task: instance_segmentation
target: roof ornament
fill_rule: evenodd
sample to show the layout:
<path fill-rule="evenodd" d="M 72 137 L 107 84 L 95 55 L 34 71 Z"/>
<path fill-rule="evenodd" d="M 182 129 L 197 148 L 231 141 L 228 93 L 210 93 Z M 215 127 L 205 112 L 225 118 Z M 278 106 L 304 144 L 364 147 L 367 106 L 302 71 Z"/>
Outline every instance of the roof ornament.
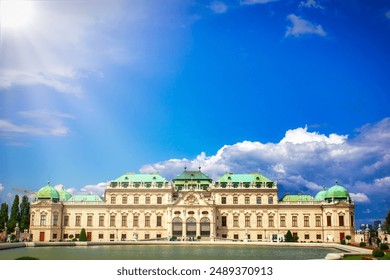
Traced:
<path fill-rule="evenodd" d="M 199 165 L 198 169 L 199 167 L 199 171 L 201 171 L 201 166 Z"/>
<path fill-rule="evenodd" d="M 187 168 L 186 163 L 184 169 L 186 172 Z"/>

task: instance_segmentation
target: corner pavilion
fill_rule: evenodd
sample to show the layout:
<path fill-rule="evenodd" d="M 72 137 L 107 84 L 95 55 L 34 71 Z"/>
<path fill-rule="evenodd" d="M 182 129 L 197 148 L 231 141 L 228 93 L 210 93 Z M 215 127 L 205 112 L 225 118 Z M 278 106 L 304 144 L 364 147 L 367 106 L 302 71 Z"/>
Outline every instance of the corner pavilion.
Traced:
<path fill-rule="evenodd" d="M 288 194 L 279 199 L 277 184 L 259 173 L 238 174 L 226 173 L 215 182 L 202 172 L 198 171 L 185 171 L 170 182 L 158 174 L 144 174 L 126 173 L 116 179 L 109 182 L 103 198 L 92 194 L 72 195 L 63 189 L 59 191 L 49 184 L 40 189 L 37 193 L 35 201 L 31 203 L 31 218 L 30 231 L 33 241 L 52 241 L 69 240 L 73 237 L 78 238 L 82 227 L 86 230 L 88 240 L 93 241 L 148 240 L 170 240 L 175 237 L 181 240 L 191 240 L 200 236 L 201 240 L 237 240 L 246 242 L 257 241 L 281 241 L 288 230 L 302 242 L 339 242 L 349 235 L 354 236 L 354 204 L 345 188 L 337 184 L 312 196 L 303 194 L 293 195 Z"/>

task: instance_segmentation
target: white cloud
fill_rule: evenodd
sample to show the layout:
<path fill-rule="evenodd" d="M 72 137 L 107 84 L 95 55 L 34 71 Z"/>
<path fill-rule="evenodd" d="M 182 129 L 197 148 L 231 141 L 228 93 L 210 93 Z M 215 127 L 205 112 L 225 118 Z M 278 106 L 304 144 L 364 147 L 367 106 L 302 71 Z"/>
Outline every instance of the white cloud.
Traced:
<path fill-rule="evenodd" d="M 24 111 L 17 113 L 21 118 L 18 124 L 17 122 L 3 119 L 0 119 L 0 137 L 11 138 L 18 136 L 49 136 L 62 137 L 68 135 L 69 129 L 64 122 L 65 119 L 75 119 L 70 115 L 59 112 L 55 112 L 35 110 L 36 111 Z"/>
<path fill-rule="evenodd" d="M 107 189 L 107 184 L 106 182 L 102 182 L 97 184 L 91 185 L 87 185 L 81 188 L 81 191 L 87 193 L 96 194 L 100 196 L 101 196 L 104 194 L 106 187 Z"/>
<path fill-rule="evenodd" d="M 291 14 L 287 16 L 287 18 L 292 24 L 292 26 L 287 27 L 286 34 L 285 32 L 285 37 L 294 36 L 294 37 L 298 37 L 303 35 L 312 34 L 322 36 L 326 36 L 326 32 L 323 29 L 321 25 L 316 25 L 295 15 L 296 14 Z"/>
<path fill-rule="evenodd" d="M 239 3 L 242 5 L 250 5 L 259 4 L 263 4 L 271 2 L 277 1 L 279 0 L 243 0 Z"/>
<path fill-rule="evenodd" d="M 4 186 L 0 183 L 0 192 L 4 190 Z"/>
<path fill-rule="evenodd" d="M 362 193 L 350 193 L 351 198 L 356 202 L 365 203 L 363 202 L 368 202 L 370 201 L 366 194 Z"/>
<path fill-rule="evenodd" d="M 304 1 L 301 1 L 299 5 L 301 7 L 311 8 L 315 8 L 324 9 L 324 7 L 319 4 L 314 0 L 308 0 Z"/>
<path fill-rule="evenodd" d="M 203 172 L 215 179 L 227 172 L 244 173 L 255 171 L 259 171 L 271 179 L 279 182 L 279 186 L 283 187 L 286 192 L 307 192 L 313 195 L 324 187 L 328 188 L 334 184 L 336 180 L 354 194 L 356 202 L 366 202 L 369 196 L 371 200 L 378 198 L 390 200 L 390 194 L 388 190 L 390 186 L 390 161 L 385 161 L 390 155 L 389 147 L 390 139 L 390 117 L 377 123 L 363 126 L 355 137 L 350 139 L 345 135 L 332 134 L 326 135 L 316 132 L 309 132 L 307 127 L 288 130 L 284 138 L 277 143 L 266 143 L 247 141 L 239 142 L 232 145 L 226 145 L 219 149 L 215 155 L 208 156 L 203 152 L 193 159 L 173 159 L 143 166 L 139 171 L 144 172 L 158 172 L 169 180 L 184 171 L 184 165 L 188 169 L 197 170 L 200 165 Z M 367 167 L 377 162 L 383 162 L 374 170 L 366 171 Z"/>
<path fill-rule="evenodd" d="M 224 3 L 219 1 L 215 1 L 211 3 L 210 8 L 213 12 L 218 14 L 222 14 L 226 12 L 227 12 L 228 8 L 228 6 Z"/>

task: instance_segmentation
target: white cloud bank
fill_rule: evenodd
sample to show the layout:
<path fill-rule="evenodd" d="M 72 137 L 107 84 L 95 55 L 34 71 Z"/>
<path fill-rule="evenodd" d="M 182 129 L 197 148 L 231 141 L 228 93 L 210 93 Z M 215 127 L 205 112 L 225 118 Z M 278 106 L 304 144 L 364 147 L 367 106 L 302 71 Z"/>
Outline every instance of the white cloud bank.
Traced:
<path fill-rule="evenodd" d="M 318 35 L 323 37 L 326 36 L 326 32 L 324 30 L 321 25 L 316 25 L 307 20 L 305 20 L 298 16 L 294 14 L 287 15 L 287 19 L 291 22 L 292 26 L 288 26 L 285 35 L 285 37 L 293 36 L 295 37 L 299 37 L 303 35 Z"/>
<path fill-rule="evenodd" d="M 319 4 L 319 3 L 314 0 L 305 0 L 307 1 L 302 1 L 300 2 L 299 7 L 311 8 L 315 8 L 324 9 L 324 7 Z"/>
<path fill-rule="evenodd" d="M 297 192 L 306 192 L 313 195 L 324 187 L 331 187 L 337 181 L 348 189 L 356 202 L 367 202 L 372 201 L 371 196 L 387 196 L 390 201 L 390 117 L 377 123 L 367 125 L 359 129 L 357 135 L 351 139 L 346 135 L 331 134 L 325 135 L 318 132 L 309 132 L 307 127 L 288 130 L 283 138 L 277 143 L 266 143 L 247 141 L 236 143 L 232 145 L 225 145 L 217 151 L 215 155 L 208 156 L 203 152 L 193 159 L 172 159 L 143 166 L 139 171 L 147 173 L 158 172 L 169 180 L 182 172 L 186 165 L 188 169 L 197 170 L 200 165 L 201 170 L 215 179 L 227 172 L 239 173 L 244 172 L 259 171 L 272 180 L 277 180 L 280 186 L 290 193 Z"/>

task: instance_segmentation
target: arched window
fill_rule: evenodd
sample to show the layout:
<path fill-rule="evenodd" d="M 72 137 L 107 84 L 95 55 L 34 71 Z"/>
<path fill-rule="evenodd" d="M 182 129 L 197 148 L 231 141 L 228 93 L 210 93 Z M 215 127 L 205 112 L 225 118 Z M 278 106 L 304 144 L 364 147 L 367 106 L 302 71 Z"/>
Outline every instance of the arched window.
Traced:
<path fill-rule="evenodd" d="M 195 237 L 196 235 L 196 219 L 192 217 L 191 217 L 187 219 L 186 224 L 186 236 L 189 237 Z"/>
<path fill-rule="evenodd" d="M 182 235 L 182 219 L 179 217 L 174 217 L 172 221 L 172 232 L 173 236 L 181 237 Z"/>
<path fill-rule="evenodd" d="M 206 217 L 202 217 L 200 221 L 200 233 L 202 237 L 209 237 L 210 235 L 210 219 Z"/>

